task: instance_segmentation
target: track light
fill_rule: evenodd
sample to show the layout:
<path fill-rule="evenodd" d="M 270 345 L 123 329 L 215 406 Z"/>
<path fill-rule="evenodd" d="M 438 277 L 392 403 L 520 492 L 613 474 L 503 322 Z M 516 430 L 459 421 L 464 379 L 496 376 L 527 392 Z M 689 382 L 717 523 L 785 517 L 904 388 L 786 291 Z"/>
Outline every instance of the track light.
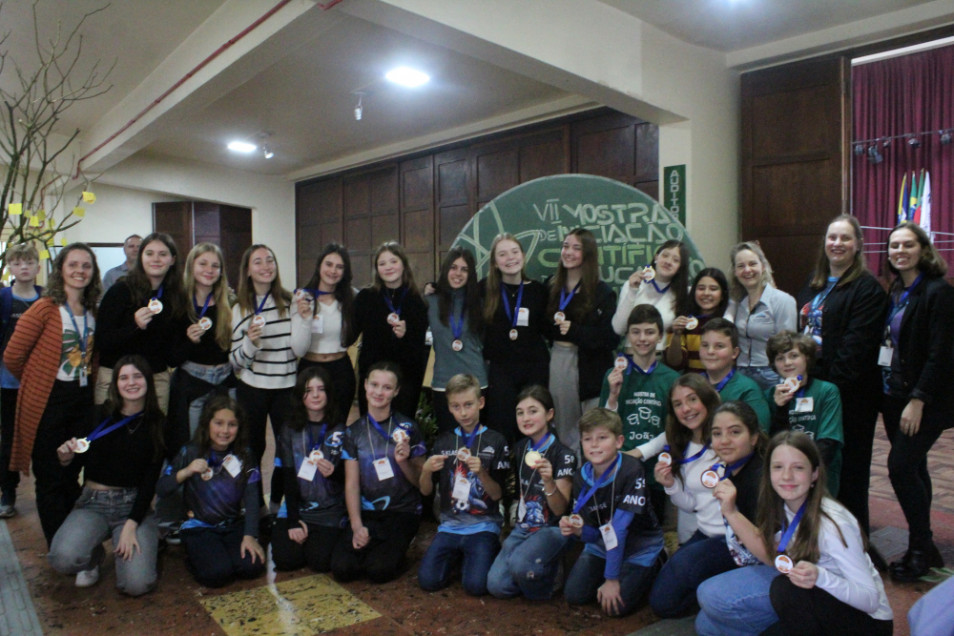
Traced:
<path fill-rule="evenodd" d="M 947 145 L 951 144 L 954 139 L 954 129 L 949 130 L 943 130 L 939 131 L 940 135 L 940 143 L 943 145 Z"/>
<path fill-rule="evenodd" d="M 907 140 L 907 144 L 914 149 L 921 147 L 921 142 L 918 137 L 914 135 L 910 135 Z"/>
<path fill-rule="evenodd" d="M 271 159 L 274 155 L 274 153 L 267 144 L 263 144 L 262 147 L 263 155 L 265 159 Z"/>
<path fill-rule="evenodd" d="M 883 162 L 883 156 L 879 150 L 878 151 L 877 145 L 873 145 L 868 148 L 867 153 L 869 162 L 873 164 L 877 164 Z"/>
<path fill-rule="evenodd" d="M 356 121 L 361 121 L 363 114 L 363 107 L 362 103 L 363 93 L 357 93 L 358 97 L 358 101 L 356 106 L 354 109 L 354 117 Z"/>

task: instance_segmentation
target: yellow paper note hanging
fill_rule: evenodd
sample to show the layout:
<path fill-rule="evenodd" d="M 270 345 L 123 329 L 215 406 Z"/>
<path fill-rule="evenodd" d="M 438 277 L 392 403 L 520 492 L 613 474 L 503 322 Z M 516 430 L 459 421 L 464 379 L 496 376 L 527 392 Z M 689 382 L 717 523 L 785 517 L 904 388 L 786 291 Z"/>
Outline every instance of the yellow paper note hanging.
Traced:
<path fill-rule="evenodd" d="M 48 250 L 44 249 L 40 251 L 39 256 L 41 260 L 46 260 L 50 258 L 50 254 Z"/>
<path fill-rule="evenodd" d="M 82 197 L 83 201 L 90 204 L 95 203 L 96 199 L 96 195 L 92 192 L 86 191 L 82 191 Z"/>
<path fill-rule="evenodd" d="M 8 206 L 8 212 L 10 216 L 18 215 L 22 215 L 22 203 L 10 203 Z"/>
<path fill-rule="evenodd" d="M 40 227 L 40 219 L 35 215 L 34 215 L 30 217 L 29 226 L 32 227 Z"/>
<path fill-rule="evenodd" d="M 85 209 L 81 207 L 75 207 L 72 211 L 73 215 L 79 218 L 83 218 L 85 215 Z"/>
<path fill-rule="evenodd" d="M 61 247 L 65 247 L 67 244 L 67 240 L 65 236 L 61 236 L 59 242 Z"/>
<path fill-rule="evenodd" d="M 47 219 L 46 218 L 46 214 L 45 210 L 42 209 L 37 211 L 36 215 L 40 221 Z"/>

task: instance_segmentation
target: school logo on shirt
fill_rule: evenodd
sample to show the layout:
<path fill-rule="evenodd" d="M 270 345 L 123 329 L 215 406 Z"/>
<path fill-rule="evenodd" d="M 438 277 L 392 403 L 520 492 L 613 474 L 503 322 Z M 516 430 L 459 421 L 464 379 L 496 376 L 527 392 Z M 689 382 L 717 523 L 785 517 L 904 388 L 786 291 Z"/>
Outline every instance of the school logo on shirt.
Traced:
<path fill-rule="evenodd" d="M 334 431 L 326 441 L 326 445 L 330 447 L 340 447 L 343 442 L 343 431 Z"/>

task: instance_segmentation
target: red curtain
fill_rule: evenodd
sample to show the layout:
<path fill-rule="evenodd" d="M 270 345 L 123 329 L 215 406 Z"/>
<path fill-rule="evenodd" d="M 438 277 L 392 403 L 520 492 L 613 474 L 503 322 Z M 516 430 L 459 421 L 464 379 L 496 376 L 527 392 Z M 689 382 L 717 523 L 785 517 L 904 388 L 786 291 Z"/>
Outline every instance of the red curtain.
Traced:
<path fill-rule="evenodd" d="M 856 66 L 852 70 L 853 98 L 852 188 L 852 210 L 863 226 L 890 228 L 897 224 L 897 209 L 902 178 L 914 171 L 930 171 L 932 196 L 931 229 L 936 245 L 949 263 L 954 265 L 954 236 L 943 233 L 954 233 L 954 143 L 942 145 L 938 131 L 954 129 L 954 45 Z M 865 229 L 865 241 L 869 267 L 875 272 L 882 272 L 887 232 Z M 868 150 L 874 146 L 883 159 L 880 163 L 870 162 Z M 917 148 L 908 143 L 907 134 L 914 134 L 920 144 Z"/>

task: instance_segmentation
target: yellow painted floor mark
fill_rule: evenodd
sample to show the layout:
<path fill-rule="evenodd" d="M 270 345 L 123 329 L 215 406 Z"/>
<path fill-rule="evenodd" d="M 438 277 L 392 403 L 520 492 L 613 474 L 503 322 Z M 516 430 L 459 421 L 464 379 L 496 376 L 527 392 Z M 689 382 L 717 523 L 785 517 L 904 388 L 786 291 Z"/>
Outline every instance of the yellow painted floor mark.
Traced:
<path fill-rule="evenodd" d="M 309 636 L 323 633 L 380 617 L 379 613 L 337 584 L 326 575 L 317 574 L 258 588 L 203 598 L 201 602 L 205 608 L 229 636 L 282 634 L 288 636 Z"/>

